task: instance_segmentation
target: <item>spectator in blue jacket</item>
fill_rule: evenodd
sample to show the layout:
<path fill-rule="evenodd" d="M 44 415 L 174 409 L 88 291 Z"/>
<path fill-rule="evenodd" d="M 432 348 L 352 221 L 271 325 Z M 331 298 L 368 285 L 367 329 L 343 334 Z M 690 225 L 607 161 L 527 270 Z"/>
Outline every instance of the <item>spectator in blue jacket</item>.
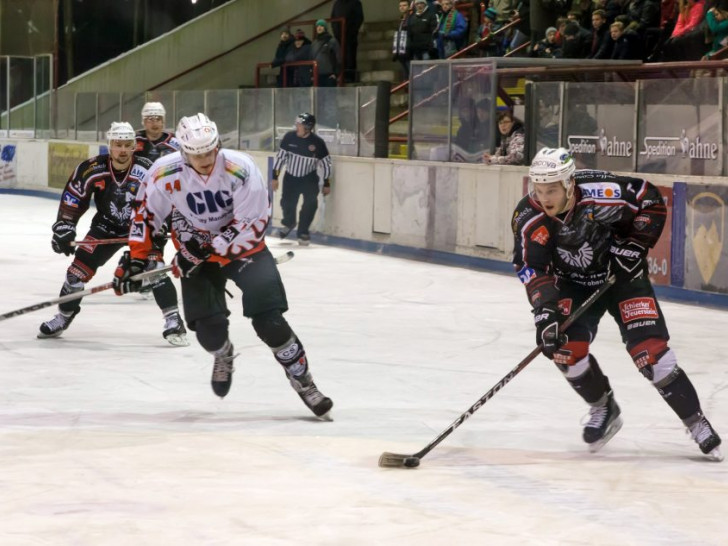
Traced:
<path fill-rule="evenodd" d="M 458 10 L 454 8 L 453 0 L 440 0 L 442 11 L 439 21 L 437 40 L 438 53 L 440 58 L 444 59 L 448 58 L 464 47 L 467 38 L 467 22 L 464 17 Z"/>

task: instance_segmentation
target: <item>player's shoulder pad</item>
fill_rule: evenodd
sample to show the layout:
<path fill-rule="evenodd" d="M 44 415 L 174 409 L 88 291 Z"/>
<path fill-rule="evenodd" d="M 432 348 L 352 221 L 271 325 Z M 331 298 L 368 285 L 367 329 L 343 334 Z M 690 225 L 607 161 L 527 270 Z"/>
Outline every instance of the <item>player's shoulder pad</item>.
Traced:
<path fill-rule="evenodd" d="M 511 223 L 511 226 L 513 233 L 519 232 L 530 218 L 542 212 L 533 207 L 533 203 L 527 194 L 520 200 L 514 211 Z"/>

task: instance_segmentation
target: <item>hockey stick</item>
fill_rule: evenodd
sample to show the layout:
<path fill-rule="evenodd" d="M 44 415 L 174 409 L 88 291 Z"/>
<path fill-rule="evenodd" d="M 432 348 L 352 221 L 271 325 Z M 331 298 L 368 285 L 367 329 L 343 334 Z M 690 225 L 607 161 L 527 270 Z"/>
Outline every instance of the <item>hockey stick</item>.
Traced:
<path fill-rule="evenodd" d="M 471 416 L 501 389 L 508 383 L 541 353 L 542 345 L 541 343 L 514 368 L 486 393 L 474 404 L 437 437 L 421 450 L 415 454 L 409 455 L 386 452 L 382 453 L 378 463 L 380 467 L 395 468 L 414 468 L 419 466 L 421 459 L 433 449 Z M 613 285 L 616 279 L 612 274 L 603 285 L 588 297 L 575 312 L 566 319 L 560 328 L 560 332 L 565 331 L 576 320 L 599 298 Z"/>
<path fill-rule="evenodd" d="M 92 288 L 69 294 L 50 300 L 42 302 L 9 312 L 0 315 L 0 321 L 65 302 L 72 301 L 100 292 L 113 288 L 113 282 L 109 282 Z M 168 265 L 161 268 L 140 273 L 130 278 L 130 280 L 137 281 L 141 281 L 160 276 L 172 270 L 172 265 Z M 275 258 L 277 265 L 291 260 L 294 255 L 293 251 L 289 251 L 284 254 Z"/>
<path fill-rule="evenodd" d="M 128 238 L 124 237 L 125 238 L 113 238 L 93 240 L 82 240 L 72 241 L 70 244 L 71 247 L 86 246 L 92 246 L 110 244 L 125 244 L 128 242 Z"/>

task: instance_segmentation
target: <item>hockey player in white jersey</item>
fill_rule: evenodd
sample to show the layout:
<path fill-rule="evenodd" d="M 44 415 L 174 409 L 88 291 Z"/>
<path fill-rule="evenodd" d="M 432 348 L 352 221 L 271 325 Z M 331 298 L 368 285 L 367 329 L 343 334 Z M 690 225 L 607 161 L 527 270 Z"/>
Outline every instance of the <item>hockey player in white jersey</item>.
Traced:
<path fill-rule="evenodd" d="M 228 335 L 228 311 L 225 296 L 225 283 L 231 279 L 242 291 L 243 314 L 250 319 L 257 334 L 271 349 L 276 359 L 283 367 L 291 385 L 314 414 L 320 417 L 328 413 L 334 403 L 319 391 L 312 378 L 304 347 L 283 316 L 288 307 L 285 291 L 274 259 L 266 246 L 264 237 L 271 211 L 267 187 L 259 170 L 251 158 L 242 152 L 221 148 L 216 124 L 201 114 L 180 119 L 176 133 L 182 151 L 167 155 L 157 160 L 147 175 L 146 193 L 129 232 L 131 260 L 127 267 L 117 269 L 117 282 L 125 283 L 130 292 L 138 288 L 129 278 L 144 269 L 148 253 L 152 251 L 152 236 L 161 228 L 165 218 L 172 214 L 172 236 L 178 251 L 173 261 L 174 272 L 181 280 L 184 314 L 189 329 L 194 331 L 201 346 L 214 356 L 211 384 L 214 392 L 222 398 L 228 394 L 232 381 L 234 350 Z"/>

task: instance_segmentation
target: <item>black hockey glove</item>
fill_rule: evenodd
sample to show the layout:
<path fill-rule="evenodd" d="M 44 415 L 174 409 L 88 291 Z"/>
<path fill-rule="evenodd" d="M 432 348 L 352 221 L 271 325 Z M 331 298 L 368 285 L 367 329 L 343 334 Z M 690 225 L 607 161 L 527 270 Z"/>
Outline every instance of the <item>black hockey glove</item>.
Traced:
<path fill-rule="evenodd" d="M 66 256 L 73 255 L 75 251 L 74 247 L 70 245 L 76 239 L 76 226 L 71 222 L 64 220 L 60 220 L 53 224 L 52 229 L 53 233 L 52 242 L 51 242 L 53 251 L 59 254 L 65 254 Z"/>
<path fill-rule="evenodd" d="M 644 275 L 645 267 L 645 257 L 647 253 L 647 249 L 633 240 L 627 240 L 615 239 L 610 246 L 610 265 L 609 269 L 610 273 L 615 275 L 617 282 L 628 283 L 640 278 Z"/>
<path fill-rule="evenodd" d="M 147 261 L 142 259 L 135 258 L 131 258 L 129 251 L 125 251 L 120 259 L 114 274 L 113 285 L 114 292 L 118 295 L 121 295 L 132 292 L 138 292 L 142 286 L 142 281 L 134 281 L 130 278 L 142 272 L 147 268 Z"/>
<path fill-rule="evenodd" d="M 185 243 L 181 243 L 179 249 L 172 262 L 173 268 L 173 274 L 177 277 L 190 277 L 194 275 L 198 269 L 212 254 L 212 248 L 207 244 L 202 244 L 196 239 L 192 239 Z"/>
<path fill-rule="evenodd" d="M 563 318 L 554 306 L 542 306 L 534 311 L 534 318 L 537 331 L 536 342 L 542 345 L 542 352 L 547 358 L 552 359 L 560 347 L 567 343 L 568 337 L 564 334 L 559 332 L 559 328 Z"/>

